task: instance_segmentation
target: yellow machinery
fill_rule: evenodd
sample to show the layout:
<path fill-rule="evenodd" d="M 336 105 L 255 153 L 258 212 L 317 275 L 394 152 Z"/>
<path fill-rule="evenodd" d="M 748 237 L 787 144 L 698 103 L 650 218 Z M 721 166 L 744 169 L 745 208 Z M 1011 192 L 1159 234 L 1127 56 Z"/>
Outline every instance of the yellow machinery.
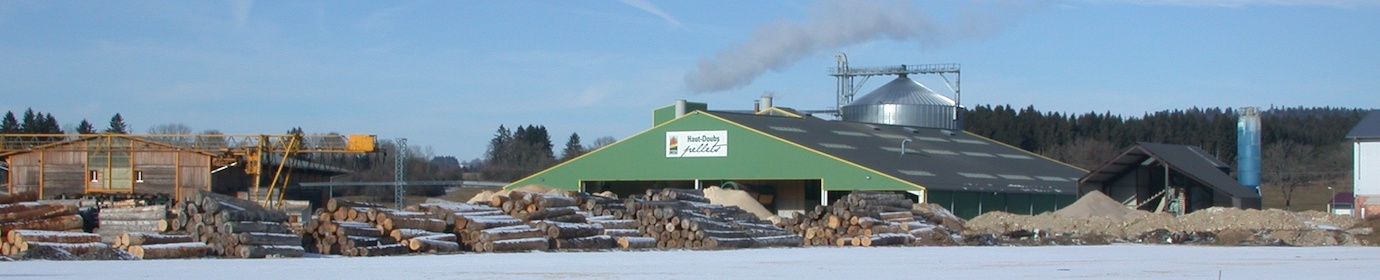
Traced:
<path fill-rule="evenodd" d="M 165 151 L 169 149 L 212 154 L 212 168 L 221 168 L 237 163 L 243 164 L 245 173 L 254 178 L 250 198 L 261 203 L 270 202 L 276 205 L 282 200 L 282 195 L 290 173 L 289 158 L 297 154 L 310 153 L 328 153 L 351 154 L 369 153 L 375 151 L 376 140 L 374 135 L 360 134 L 343 135 L 333 134 L 306 135 L 300 134 L 263 134 L 251 135 L 215 134 L 0 134 L 0 159 L 17 154 L 38 151 L 117 152 Z M 257 197 L 264 174 L 273 175 L 264 197 Z M 268 157 L 281 157 L 274 170 L 262 170 Z M 102 143 L 108 144 L 92 144 L 74 145 L 73 142 Z M 270 197 L 277 191 L 278 197 Z"/>

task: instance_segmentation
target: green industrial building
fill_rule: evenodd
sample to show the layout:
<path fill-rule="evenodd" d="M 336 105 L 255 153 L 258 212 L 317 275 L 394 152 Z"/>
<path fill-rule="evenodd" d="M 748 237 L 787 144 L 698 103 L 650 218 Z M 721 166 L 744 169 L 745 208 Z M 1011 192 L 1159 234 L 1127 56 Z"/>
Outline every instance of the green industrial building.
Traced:
<path fill-rule="evenodd" d="M 710 112 L 703 103 L 684 103 L 687 113 L 677 117 L 674 105 L 654 110 L 654 126 L 650 129 L 512 183 L 509 188 L 535 184 L 570 190 L 593 192 L 610 191 L 623 195 L 639 193 L 650 188 L 698 188 L 710 186 L 738 187 L 757 194 L 765 206 L 780 213 L 803 211 L 828 202 L 853 190 L 904 191 L 920 202 L 937 203 L 968 219 L 991 210 L 1025 214 L 1053 211 L 1076 200 L 1076 182 L 1086 171 L 973 134 L 955 130 L 825 120 L 782 108 L 767 108 L 756 113 Z"/>

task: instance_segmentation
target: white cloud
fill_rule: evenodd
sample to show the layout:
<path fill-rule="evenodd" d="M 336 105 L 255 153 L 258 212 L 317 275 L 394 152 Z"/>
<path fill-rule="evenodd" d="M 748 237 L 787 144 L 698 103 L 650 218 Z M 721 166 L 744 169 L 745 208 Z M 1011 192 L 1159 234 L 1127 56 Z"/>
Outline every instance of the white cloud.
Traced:
<path fill-rule="evenodd" d="M 254 2 L 253 0 L 227 0 L 231 10 L 232 20 L 236 29 L 240 29 L 244 27 L 248 19 L 249 14 L 252 9 Z"/>
<path fill-rule="evenodd" d="M 645 0 L 619 0 L 624 4 L 634 7 L 662 18 L 674 29 L 685 29 L 682 23 L 674 17 L 663 11 L 661 9 Z"/>

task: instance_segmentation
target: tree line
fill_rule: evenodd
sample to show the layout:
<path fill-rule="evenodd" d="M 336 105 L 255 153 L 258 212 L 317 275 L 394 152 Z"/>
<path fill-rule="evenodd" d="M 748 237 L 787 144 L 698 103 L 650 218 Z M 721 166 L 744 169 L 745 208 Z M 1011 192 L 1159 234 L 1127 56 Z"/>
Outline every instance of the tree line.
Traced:
<path fill-rule="evenodd" d="M 1128 117 L 1107 113 L 1068 114 L 1057 112 L 1042 112 L 1031 106 L 1019 109 L 1004 105 L 983 105 L 967 110 L 963 116 L 967 131 L 1089 170 L 1099 167 L 1136 142 L 1150 142 L 1198 146 L 1230 165 L 1236 165 L 1238 111 L 1231 108 L 1192 108 L 1185 110 L 1169 110 Z M 1337 184 L 1347 182 L 1351 171 L 1351 146 L 1344 135 L 1371 110 L 1327 107 L 1289 107 L 1261 109 L 1262 183 L 1283 195 L 1286 209 L 1295 189 L 1311 184 Z"/>
<path fill-rule="evenodd" d="M 501 124 L 490 142 L 483 161 L 479 168 L 482 177 L 486 180 L 508 182 L 515 181 L 560 163 L 580 156 L 590 151 L 615 142 L 614 138 L 608 136 L 597 138 L 592 145 L 586 146 L 581 143 L 581 139 L 578 133 L 572 133 L 569 137 L 558 158 L 554 152 L 550 136 L 545 126 L 537 125 L 517 126 L 516 130 L 511 130 Z"/>

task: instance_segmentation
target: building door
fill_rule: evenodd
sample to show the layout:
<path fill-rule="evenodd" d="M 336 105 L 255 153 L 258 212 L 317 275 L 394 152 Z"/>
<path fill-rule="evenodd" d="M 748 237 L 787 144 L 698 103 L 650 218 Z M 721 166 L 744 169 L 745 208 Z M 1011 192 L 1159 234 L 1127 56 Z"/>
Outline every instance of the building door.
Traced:
<path fill-rule="evenodd" d="M 94 146 L 88 157 L 87 189 L 96 191 L 127 192 L 133 189 L 134 173 L 132 166 L 130 139 L 116 138 L 106 138 L 109 140 L 87 143 Z"/>

